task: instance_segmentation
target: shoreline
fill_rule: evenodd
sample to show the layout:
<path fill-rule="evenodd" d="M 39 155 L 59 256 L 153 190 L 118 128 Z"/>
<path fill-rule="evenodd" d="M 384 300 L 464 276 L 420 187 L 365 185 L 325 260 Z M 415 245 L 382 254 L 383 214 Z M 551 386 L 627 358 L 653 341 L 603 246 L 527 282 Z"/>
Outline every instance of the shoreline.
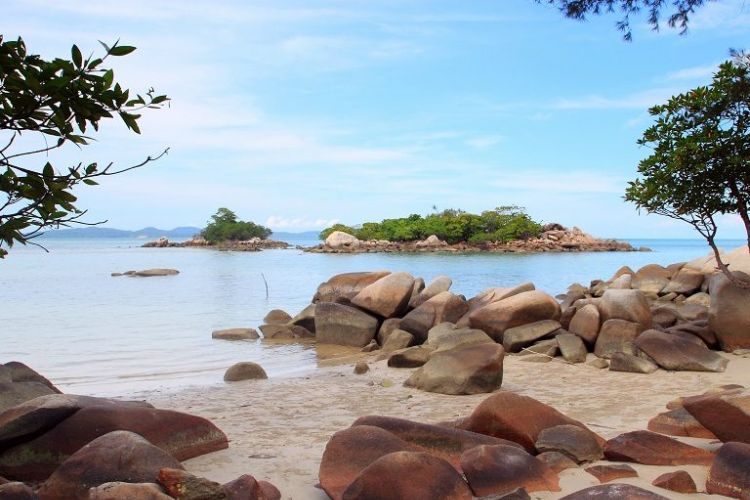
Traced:
<path fill-rule="evenodd" d="M 332 434 L 349 426 L 360 416 L 377 414 L 433 423 L 453 420 L 467 415 L 490 394 L 450 396 L 420 391 L 401 385 L 414 369 L 388 368 L 385 361 L 374 362 L 376 354 L 364 354 L 360 357 L 370 362 L 370 371 L 362 375 L 353 375 L 351 363 L 318 369 L 304 376 L 232 383 L 210 389 L 198 388 L 151 394 L 147 400 L 159 407 L 187 412 L 208 418 L 229 436 L 230 445 L 228 449 L 186 461 L 184 465 L 191 473 L 221 482 L 248 473 L 278 485 L 284 498 L 322 500 L 328 497 L 316 487 L 320 460 L 326 444 Z M 646 428 L 648 420 L 664 410 L 666 403 L 679 396 L 696 394 L 723 384 L 747 382 L 750 358 L 721 354 L 731 360 L 724 373 L 661 371 L 647 375 L 600 370 L 587 364 L 573 365 L 557 360 L 546 363 L 528 363 L 518 356 L 506 356 L 502 391 L 512 391 L 535 398 L 588 425 L 605 438 L 611 438 L 624 432 Z M 550 499 L 598 484 L 597 480 L 580 468 L 563 471 L 560 475 L 562 492 L 536 492 L 533 498 Z M 641 477 L 617 481 L 639 486 L 676 499 L 697 498 L 693 495 L 682 495 L 653 487 L 650 483 L 659 474 L 675 468 L 631 464 Z M 706 469 L 699 466 L 683 466 L 695 479 L 700 491 L 706 479 Z M 677 438 L 695 445 L 716 448 L 709 440 Z"/>

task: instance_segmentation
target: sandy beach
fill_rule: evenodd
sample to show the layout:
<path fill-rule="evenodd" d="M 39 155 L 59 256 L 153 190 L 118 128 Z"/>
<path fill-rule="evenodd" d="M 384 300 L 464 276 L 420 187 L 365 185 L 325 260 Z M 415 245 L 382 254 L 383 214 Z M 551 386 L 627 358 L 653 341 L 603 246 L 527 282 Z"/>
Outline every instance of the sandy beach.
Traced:
<path fill-rule="evenodd" d="M 318 370 L 299 377 L 240 382 L 206 388 L 189 389 L 174 393 L 155 393 L 145 396 L 154 405 L 196 414 L 210 419 L 230 437 L 229 449 L 187 461 L 185 465 L 191 472 L 223 483 L 245 473 L 273 482 L 281 490 L 283 499 L 326 499 L 326 495 L 317 487 L 319 463 L 327 441 L 333 433 L 347 427 L 359 416 L 375 414 L 404 418 L 429 423 L 452 420 L 467 415 L 488 395 L 450 396 L 419 391 L 401 385 L 413 370 L 388 368 L 385 361 L 376 361 L 377 353 L 347 358 L 338 362 L 324 361 Z M 517 356 L 506 356 L 502 390 L 512 391 L 535 398 L 586 424 L 605 438 L 611 438 L 624 432 L 646 428 L 648 420 L 664 410 L 667 402 L 679 396 L 697 394 L 717 386 L 730 383 L 747 384 L 750 379 L 750 359 L 723 354 L 731 359 L 725 373 L 659 371 L 648 375 L 601 370 L 586 364 L 571 365 L 557 358 L 547 363 L 530 363 Z M 687 470 L 696 481 L 699 491 L 703 491 L 707 469 L 699 466 L 662 467 L 634 465 L 640 477 L 618 481 L 651 489 L 668 498 L 695 498 L 695 495 L 682 495 L 652 487 L 650 482 L 660 474 L 679 469 Z M 552 499 L 599 483 L 581 468 L 560 473 L 562 492 L 532 494 L 532 498 Z M 353 358 L 362 357 L 370 363 L 370 371 L 362 376 L 353 374 Z M 718 447 L 713 441 L 687 438 L 685 442 L 711 449 Z M 704 498 L 722 498 L 703 494 Z"/>

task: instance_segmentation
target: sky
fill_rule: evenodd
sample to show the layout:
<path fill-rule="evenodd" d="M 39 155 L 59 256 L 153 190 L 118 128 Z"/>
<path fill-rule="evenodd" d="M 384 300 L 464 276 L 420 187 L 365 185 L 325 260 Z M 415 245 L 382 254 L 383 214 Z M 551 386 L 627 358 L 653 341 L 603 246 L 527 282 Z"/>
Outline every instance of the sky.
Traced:
<path fill-rule="evenodd" d="M 169 109 L 147 110 L 140 122 L 141 136 L 131 133 L 118 119 L 104 123 L 95 143 L 82 149 L 72 147 L 49 158 L 57 165 L 94 161 L 126 168 L 169 147 L 169 155 L 148 166 L 103 180 L 101 185 L 75 190 L 89 221 L 107 220 L 106 226 L 119 228 L 203 226 L 218 207 L 230 207 L 242 220 L 252 220 L 278 231 L 317 231 L 336 222 L 351 224 L 453 208 L 476 212 L 504 205 L 522 205 L 535 220 L 573 225 L 597 236 L 628 238 L 695 237 L 689 225 L 658 216 L 641 214 L 622 198 L 628 181 L 636 178 L 638 162 L 650 153 L 636 142 L 652 121 L 647 109 L 676 93 L 709 83 L 714 70 L 733 48 L 745 48 L 750 34 L 750 1 L 716 0 L 693 16 L 686 36 L 664 26 L 658 33 L 651 31 L 643 18 L 633 19 L 633 42 L 627 44 L 615 27 L 616 14 L 579 22 L 566 19 L 555 8 L 528 0 L 324 0 L 108 1 L 4 0 L 0 31 L 7 39 L 22 36 L 30 52 L 49 58 L 68 57 L 75 42 L 85 54 L 103 52 L 97 41 L 137 46 L 135 53 L 110 61 L 117 80 L 138 93 L 152 87 L 171 98 Z M 722 221 L 720 238 L 742 237 L 740 220 L 729 217 Z"/>

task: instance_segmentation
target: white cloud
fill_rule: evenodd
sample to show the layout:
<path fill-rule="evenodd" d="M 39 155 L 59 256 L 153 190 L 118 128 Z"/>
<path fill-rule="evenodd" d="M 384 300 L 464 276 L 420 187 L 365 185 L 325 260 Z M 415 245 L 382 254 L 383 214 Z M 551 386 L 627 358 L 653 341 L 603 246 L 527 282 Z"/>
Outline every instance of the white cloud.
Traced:
<path fill-rule="evenodd" d="M 592 95 L 580 98 L 570 99 L 561 99 L 552 105 L 557 109 L 573 110 L 578 109 L 600 110 L 605 109 L 645 109 L 667 101 L 673 95 L 679 91 L 671 88 L 655 88 L 615 98 Z"/>
<path fill-rule="evenodd" d="M 690 80 L 709 79 L 717 69 L 718 64 L 698 66 L 683 69 L 668 73 L 664 78 L 666 81 L 683 80 Z"/>
<path fill-rule="evenodd" d="M 500 188 L 525 191 L 539 195 L 543 195 L 547 193 L 600 194 L 623 194 L 626 179 L 619 176 L 606 174 L 599 171 L 577 171 L 563 172 L 540 170 L 526 170 L 522 172 L 510 172 L 503 175 L 498 179 L 488 183 L 491 185 Z"/>
<path fill-rule="evenodd" d="M 468 138 L 465 142 L 468 146 L 474 149 L 481 150 L 490 148 L 504 141 L 506 137 L 499 135 L 487 135 L 485 136 L 479 136 Z"/>

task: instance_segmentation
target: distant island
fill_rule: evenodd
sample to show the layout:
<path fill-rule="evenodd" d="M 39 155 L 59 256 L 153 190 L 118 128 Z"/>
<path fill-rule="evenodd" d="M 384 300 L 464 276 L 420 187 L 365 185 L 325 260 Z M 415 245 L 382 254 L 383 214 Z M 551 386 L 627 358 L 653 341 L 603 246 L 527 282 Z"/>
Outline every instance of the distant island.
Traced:
<path fill-rule="evenodd" d="M 201 228 L 189 226 L 179 227 L 169 230 L 165 230 L 153 227 L 148 227 L 134 231 L 103 227 L 94 226 L 90 227 L 71 228 L 46 231 L 40 238 L 138 238 L 136 239 L 167 237 L 168 238 L 190 238 L 201 232 Z"/>

